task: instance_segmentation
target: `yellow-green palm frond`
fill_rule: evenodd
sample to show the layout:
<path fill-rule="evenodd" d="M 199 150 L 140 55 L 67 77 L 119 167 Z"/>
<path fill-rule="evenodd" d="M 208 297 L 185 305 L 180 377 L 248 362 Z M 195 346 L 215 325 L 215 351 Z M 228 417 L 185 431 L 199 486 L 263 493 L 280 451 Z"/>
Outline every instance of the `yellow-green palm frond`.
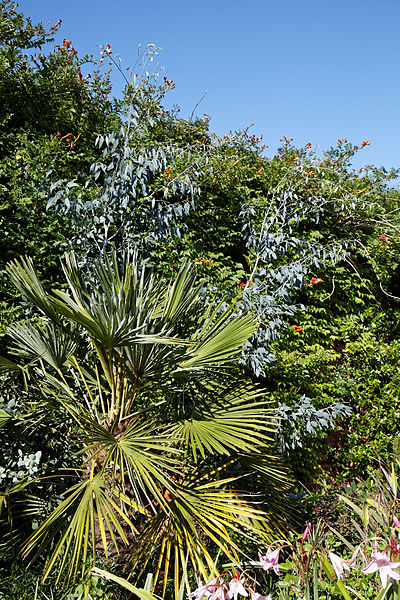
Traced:
<path fill-rule="evenodd" d="M 114 497 L 106 478 L 98 474 L 76 484 L 63 494 L 64 499 L 37 530 L 30 536 L 23 546 L 23 555 L 33 560 L 42 555 L 44 550 L 49 550 L 49 557 L 44 571 L 43 580 L 47 578 L 56 563 L 58 572 L 56 583 L 60 581 L 62 574 L 66 572 L 66 582 L 74 580 L 80 568 L 83 575 L 87 559 L 90 553 L 95 565 L 97 551 L 100 546 L 106 557 L 112 552 L 119 554 L 120 545 L 129 545 L 128 532 L 135 532 L 135 526 L 127 515 L 122 509 L 118 498 Z"/>
<path fill-rule="evenodd" d="M 265 447 L 273 442 L 273 435 L 276 429 L 276 412 L 267 399 L 265 393 L 258 387 L 239 381 L 233 383 L 228 387 L 215 386 L 207 393 L 203 393 L 200 399 L 195 397 L 192 401 L 192 409 L 186 409 L 185 418 L 178 420 L 171 428 L 171 433 L 182 439 L 186 452 L 190 451 L 196 461 L 198 453 L 204 460 L 206 453 L 231 455 L 235 453 L 260 453 L 264 451 Z M 189 389 L 186 395 L 191 394 Z"/>
<path fill-rule="evenodd" d="M 163 571 L 163 583 L 164 593 L 168 577 L 173 576 L 179 582 L 179 575 L 185 568 L 187 556 L 197 576 L 207 578 L 209 574 L 218 568 L 212 556 L 219 552 L 222 556 L 238 564 L 243 553 L 239 539 L 245 537 L 255 539 L 259 537 L 262 530 L 256 523 L 267 523 L 268 515 L 254 504 L 249 496 L 231 488 L 238 479 L 233 477 L 216 481 L 208 481 L 208 476 L 198 478 L 199 473 L 193 473 L 181 479 L 174 493 L 169 495 L 167 510 L 152 518 L 138 538 L 133 564 L 139 578 L 151 562 L 156 563 L 155 572 L 155 583 Z"/>
<path fill-rule="evenodd" d="M 96 463 L 96 467 L 111 476 L 113 481 L 117 481 L 123 490 L 129 490 L 130 494 L 134 496 L 136 504 L 149 512 L 155 511 L 154 504 L 165 504 L 164 491 L 173 489 L 172 479 L 179 470 L 179 457 L 183 454 L 177 447 L 177 440 L 166 434 L 152 423 L 143 419 L 135 419 L 131 422 L 122 423 L 111 431 L 94 420 L 81 419 L 81 423 L 84 430 L 80 440 L 84 448 L 83 452 L 87 457 L 87 463 Z"/>

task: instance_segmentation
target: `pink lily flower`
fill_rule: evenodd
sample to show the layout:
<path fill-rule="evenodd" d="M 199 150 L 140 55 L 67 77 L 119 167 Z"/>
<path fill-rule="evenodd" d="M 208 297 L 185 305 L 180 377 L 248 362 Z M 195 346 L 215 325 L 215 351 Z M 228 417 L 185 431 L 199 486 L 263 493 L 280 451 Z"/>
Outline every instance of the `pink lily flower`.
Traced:
<path fill-rule="evenodd" d="M 344 570 L 350 571 L 350 567 L 348 563 L 343 559 L 334 553 L 328 551 L 328 555 L 338 580 L 343 579 L 345 575 Z"/>
<path fill-rule="evenodd" d="M 271 596 L 270 595 L 266 596 L 264 596 L 250 589 L 249 588 L 250 595 L 249 600 L 272 600 Z"/>
<path fill-rule="evenodd" d="M 281 575 L 278 564 L 278 560 L 280 548 L 275 549 L 277 550 L 271 551 L 269 547 L 265 556 L 259 555 L 259 559 L 262 564 L 263 570 L 269 572 L 272 568 L 277 575 Z"/>
<path fill-rule="evenodd" d="M 393 521 L 395 526 L 400 528 L 400 522 L 398 518 L 397 518 L 395 514 L 393 517 Z"/>
<path fill-rule="evenodd" d="M 385 552 L 374 550 L 371 554 L 371 561 L 362 571 L 368 574 L 373 573 L 379 570 L 379 574 L 381 581 L 381 583 L 384 589 L 386 588 L 388 578 L 400 580 L 400 573 L 393 570 L 400 566 L 400 562 L 391 562 L 389 558 Z"/>
<path fill-rule="evenodd" d="M 220 585 L 215 591 L 212 595 L 209 596 L 209 600 L 229 600 L 230 596 L 226 593 L 225 585 Z"/>
<path fill-rule="evenodd" d="M 216 591 L 220 584 L 218 584 L 219 577 L 217 576 L 212 580 L 196 589 L 195 591 L 189 594 L 189 598 L 195 598 L 195 600 L 202 600 L 204 596 L 208 599 L 212 593 Z"/>
<path fill-rule="evenodd" d="M 246 590 L 243 585 L 244 581 L 244 579 L 239 579 L 235 578 L 230 581 L 229 588 L 229 598 L 232 598 L 232 593 L 233 595 L 233 600 L 237 600 L 238 596 L 238 594 L 240 594 L 245 597 L 248 597 L 248 594 Z"/>

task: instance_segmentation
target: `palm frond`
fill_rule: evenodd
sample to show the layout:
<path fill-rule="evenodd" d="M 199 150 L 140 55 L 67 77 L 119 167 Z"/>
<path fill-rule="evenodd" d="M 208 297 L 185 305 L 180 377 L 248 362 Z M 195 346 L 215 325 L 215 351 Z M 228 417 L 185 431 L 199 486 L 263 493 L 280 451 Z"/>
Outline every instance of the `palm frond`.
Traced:
<path fill-rule="evenodd" d="M 0 356 L 0 371 L 21 371 L 24 367 L 4 357 Z"/>
<path fill-rule="evenodd" d="M 4 426 L 11 418 L 12 420 L 12 415 L 6 412 L 5 410 L 1 409 L 0 410 L 0 427 Z"/>
<path fill-rule="evenodd" d="M 50 550 L 50 556 L 43 575 L 43 581 L 47 578 L 54 565 L 58 565 L 57 584 L 65 571 L 68 582 L 75 579 L 80 567 L 84 573 L 86 558 L 90 552 L 95 565 L 96 561 L 96 550 L 100 543 L 107 558 L 112 547 L 118 555 L 121 544 L 128 545 L 129 541 L 126 532 L 126 528 L 133 532 L 135 528 L 128 516 L 123 512 L 109 489 L 108 483 L 102 476 L 98 474 L 76 484 L 63 494 L 65 498 L 37 530 L 28 538 L 23 547 L 23 555 L 34 560 L 46 549 Z"/>
<path fill-rule="evenodd" d="M 93 420 L 87 419 L 81 423 L 86 430 L 81 439 L 84 445 L 84 451 L 91 463 L 100 456 L 102 461 L 98 465 L 104 472 L 108 469 L 112 472 L 114 480 L 118 480 L 124 489 L 128 486 L 135 498 L 136 503 L 143 509 L 151 512 L 154 508 L 152 499 L 158 503 L 165 505 L 164 491 L 174 489 L 170 478 L 179 471 L 179 463 L 177 459 L 181 452 L 176 447 L 176 440 L 169 435 L 165 435 L 151 423 L 146 420 L 136 419 L 125 426 L 117 428 L 114 433 Z"/>
<path fill-rule="evenodd" d="M 72 332 L 72 335 L 63 328 L 58 327 L 52 323 L 47 324 L 42 327 L 29 324 L 17 324 L 13 325 L 8 328 L 8 333 L 12 338 L 14 342 L 13 353 L 31 359 L 37 359 L 42 360 L 57 370 L 61 368 L 69 360 L 76 348 L 76 343 Z"/>
<path fill-rule="evenodd" d="M 0 516 L 2 523 L 7 525 L 7 530 L 4 532 L 0 542 L 0 547 L 13 548 L 18 548 L 28 534 L 32 526 L 31 520 L 33 516 L 37 517 L 42 511 L 46 502 L 42 499 L 26 493 L 26 489 L 32 482 L 31 478 L 27 477 L 10 487 L 4 490 L 0 491 Z"/>
<path fill-rule="evenodd" d="M 239 352 L 246 341 L 254 334 L 258 326 L 252 314 L 233 317 L 233 307 L 229 307 L 220 314 L 218 308 L 216 309 L 195 333 L 192 338 L 194 347 L 190 352 L 187 358 L 182 361 L 177 369 L 177 372 L 194 372 L 200 370 L 213 369 L 224 366 L 237 360 Z"/>
<path fill-rule="evenodd" d="M 157 561 L 154 585 L 163 570 L 164 572 L 164 592 L 168 577 L 172 575 L 179 581 L 179 573 L 186 568 L 186 557 L 188 556 L 194 570 L 199 577 L 206 578 L 209 573 L 216 570 L 217 566 L 210 553 L 211 546 L 218 549 L 222 555 L 238 564 L 242 553 L 241 545 L 236 540 L 240 537 L 254 538 L 260 535 L 260 527 L 255 523 L 266 523 L 269 517 L 263 510 L 259 509 L 244 496 L 230 488 L 236 477 L 218 481 L 207 481 L 207 477 L 198 479 L 193 473 L 186 479 L 182 479 L 176 489 L 175 494 L 170 496 L 167 513 L 163 512 L 151 520 L 139 537 L 134 557 L 133 568 L 140 567 L 139 578 L 146 569 L 150 560 Z"/>
<path fill-rule="evenodd" d="M 170 284 L 166 292 L 162 316 L 162 321 L 170 326 L 181 321 L 184 318 L 191 314 L 199 302 L 199 297 L 198 293 L 201 286 L 195 284 L 196 274 L 189 263 L 184 263 L 175 278 Z M 156 312 L 154 316 L 158 316 Z"/>
<path fill-rule="evenodd" d="M 28 257 L 25 258 L 15 259 L 7 264 L 6 269 L 11 280 L 17 289 L 25 296 L 47 316 L 54 322 L 59 322 L 59 316 L 53 305 L 53 301 L 50 295 L 46 293 L 35 271 L 32 260 Z"/>
<path fill-rule="evenodd" d="M 205 459 L 206 453 L 231 455 L 238 452 L 243 453 L 260 453 L 264 451 L 266 444 L 273 443 L 273 434 L 276 428 L 276 412 L 265 399 L 265 393 L 258 388 L 244 383 L 237 382 L 228 388 L 213 389 L 210 395 L 203 394 L 201 400 L 193 401 L 193 410 L 181 420 L 171 426 L 171 434 L 181 438 L 186 449 L 191 451 L 196 461 L 198 452 Z"/>

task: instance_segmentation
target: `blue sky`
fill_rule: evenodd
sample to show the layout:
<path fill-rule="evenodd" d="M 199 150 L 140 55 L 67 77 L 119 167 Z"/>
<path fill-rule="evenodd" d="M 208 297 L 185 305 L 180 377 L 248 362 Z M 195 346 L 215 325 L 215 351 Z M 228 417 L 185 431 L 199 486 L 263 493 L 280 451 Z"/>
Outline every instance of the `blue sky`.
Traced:
<path fill-rule="evenodd" d="M 245 128 L 254 122 L 251 132 L 264 137 L 269 154 L 275 151 L 282 136 L 293 137 L 298 146 L 309 142 L 323 151 L 344 137 L 356 144 L 368 139 L 372 143 L 356 159 L 355 166 L 370 163 L 387 167 L 400 167 L 400 0 L 287 0 L 282 2 L 266 0 L 205 0 L 194 2 L 180 0 L 139 2 L 135 0 L 19 0 L 19 9 L 34 20 L 54 24 L 60 17 L 63 23 L 59 38 L 70 39 L 80 55 L 99 52 L 99 44 L 110 43 L 127 67 L 135 61 L 138 44 L 154 43 L 162 48 L 157 61 L 165 68 L 162 74 L 175 81 L 176 87 L 169 95 L 169 103 L 180 105 L 182 117 L 188 118 L 199 99 L 208 91 L 195 113 L 200 116 L 205 113 L 211 116 L 210 129 L 220 134 Z M 115 78 L 115 91 L 122 86 L 121 79 Z"/>

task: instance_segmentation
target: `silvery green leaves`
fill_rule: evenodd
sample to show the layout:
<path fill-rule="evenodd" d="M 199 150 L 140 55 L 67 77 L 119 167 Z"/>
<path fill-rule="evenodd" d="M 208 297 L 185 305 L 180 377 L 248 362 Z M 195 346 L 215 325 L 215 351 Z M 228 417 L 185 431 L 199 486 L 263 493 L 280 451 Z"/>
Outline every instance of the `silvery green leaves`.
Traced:
<path fill-rule="evenodd" d="M 332 182 L 327 179 L 314 194 L 311 189 L 301 190 L 307 166 L 305 161 L 300 160 L 284 170 L 282 179 L 270 189 L 262 203 L 257 206 L 248 200 L 243 202 L 241 213 L 243 224 L 242 232 L 252 261 L 251 273 L 244 289 L 242 300 L 242 309 L 245 313 L 250 310 L 255 311 L 260 323 L 258 331 L 247 343 L 243 351 L 243 362 L 247 364 L 258 377 L 264 375 L 264 367 L 274 361 L 269 345 L 279 336 L 286 317 L 294 314 L 303 307 L 294 300 L 295 292 L 303 287 L 304 281 L 311 271 L 317 271 L 328 263 L 334 265 L 344 258 L 350 247 L 355 245 L 354 241 L 334 239 L 326 239 L 320 230 L 319 224 L 325 215 L 335 210 L 341 196 L 341 182 Z M 321 171 L 323 167 L 316 162 L 311 165 L 315 171 Z"/>
<path fill-rule="evenodd" d="M 281 421 L 276 440 L 282 452 L 286 453 L 291 450 L 301 447 L 305 438 L 315 435 L 322 430 L 333 429 L 336 419 L 342 418 L 351 414 L 351 408 L 346 404 L 339 402 L 334 403 L 324 408 L 317 410 L 312 404 L 310 398 L 303 395 L 294 407 L 290 407 L 284 404 L 278 404 L 278 407 Z"/>
<path fill-rule="evenodd" d="M 194 207 L 194 201 L 199 192 L 198 180 L 207 159 L 202 151 L 195 151 L 172 144 L 155 144 L 145 146 L 139 131 L 139 117 L 133 113 L 128 122 L 121 125 L 120 130 L 97 138 L 96 145 L 102 156 L 91 165 L 89 174 L 66 184 L 57 179 L 50 187 L 47 208 L 62 211 L 68 220 L 72 238 L 71 244 L 80 248 L 81 254 L 102 255 L 112 241 L 119 247 L 133 246 L 146 247 L 164 237 L 179 236 L 185 218 Z"/>
<path fill-rule="evenodd" d="M 0 486 L 3 487 L 5 483 L 9 484 L 10 482 L 14 484 L 26 477 L 30 477 L 31 478 L 37 476 L 39 469 L 39 465 L 41 458 L 42 452 L 38 451 L 35 453 L 26 454 L 19 448 L 17 456 L 9 451 L 9 447 L 2 451 L 5 455 L 4 459 L 7 459 L 7 468 L 1 465 L 0 466 Z"/>
<path fill-rule="evenodd" d="M 290 304 L 290 299 L 281 292 L 286 291 L 286 286 L 278 287 L 268 286 L 268 278 L 263 280 L 257 277 L 249 287 L 244 290 L 240 307 L 244 314 L 252 311 L 256 311 L 259 327 L 251 339 L 247 341 L 243 348 L 241 361 L 248 365 L 257 377 L 264 375 L 264 366 L 273 362 L 274 356 L 269 349 L 272 342 L 279 336 L 281 329 L 284 325 L 284 317 L 295 313 L 300 307 L 295 304 Z M 295 275 L 288 266 L 288 282 L 295 280 Z M 294 275 L 291 281 L 289 275 Z"/>

